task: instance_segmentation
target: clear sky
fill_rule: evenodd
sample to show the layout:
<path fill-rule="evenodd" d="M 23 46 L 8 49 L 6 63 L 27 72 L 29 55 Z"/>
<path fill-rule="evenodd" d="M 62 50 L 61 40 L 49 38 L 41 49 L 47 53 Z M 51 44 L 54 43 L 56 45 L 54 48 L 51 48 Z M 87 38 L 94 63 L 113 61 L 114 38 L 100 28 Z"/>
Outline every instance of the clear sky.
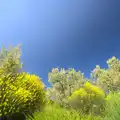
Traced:
<path fill-rule="evenodd" d="M 0 46 L 2 45 L 6 46 L 13 45 L 22 44 L 22 60 L 24 64 L 24 70 L 28 72 L 33 73 L 41 77 L 46 85 L 49 86 L 48 81 L 47 83 L 48 77 L 48 73 L 52 68 L 57 67 L 62 68 L 60 67 L 67 68 L 75 68 L 76 70 L 80 70 L 85 73 L 85 77 L 89 77 L 90 71 L 92 71 L 94 67 L 98 64 L 102 67 L 106 67 L 106 60 L 113 56 L 120 58 L 120 0 L 0 0 Z"/>

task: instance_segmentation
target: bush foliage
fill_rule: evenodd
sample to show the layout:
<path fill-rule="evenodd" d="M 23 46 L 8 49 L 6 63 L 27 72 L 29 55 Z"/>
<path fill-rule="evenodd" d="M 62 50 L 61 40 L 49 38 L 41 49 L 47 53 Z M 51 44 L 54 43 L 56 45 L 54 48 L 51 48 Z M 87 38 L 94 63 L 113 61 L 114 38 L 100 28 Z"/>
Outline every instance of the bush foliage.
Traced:
<path fill-rule="evenodd" d="M 105 95 L 103 91 L 99 88 L 93 85 L 88 82 L 87 81 L 84 85 L 84 87 L 79 89 L 74 92 L 73 93 L 68 99 L 70 104 L 71 104 L 72 107 L 83 112 L 84 113 L 95 113 L 100 114 L 101 111 L 100 111 L 103 106 L 104 106 L 105 100 Z"/>
<path fill-rule="evenodd" d="M 20 50 L 19 45 L 18 47 L 12 48 L 11 47 L 8 51 L 4 48 L 2 48 L 0 55 L 0 115 L 2 119 L 5 119 L 6 117 L 10 117 L 15 114 L 19 113 L 26 114 L 24 115 L 30 114 L 39 109 L 44 105 L 45 101 L 45 94 L 44 85 L 40 79 L 40 78 L 35 75 L 31 75 L 27 73 L 23 72 L 22 68 L 22 64 L 20 62 Z"/>

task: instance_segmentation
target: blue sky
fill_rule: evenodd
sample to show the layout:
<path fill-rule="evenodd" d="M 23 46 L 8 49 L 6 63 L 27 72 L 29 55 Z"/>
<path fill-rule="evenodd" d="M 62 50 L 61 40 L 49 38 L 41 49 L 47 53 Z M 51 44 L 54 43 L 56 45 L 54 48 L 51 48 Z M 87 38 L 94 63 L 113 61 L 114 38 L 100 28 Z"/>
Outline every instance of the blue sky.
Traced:
<path fill-rule="evenodd" d="M 46 85 L 49 86 L 48 79 L 48 73 L 52 68 L 57 67 L 69 68 L 69 67 L 77 69 L 75 70 L 80 70 L 85 73 L 85 76 L 88 77 L 93 68 L 98 64 L 102 67 L 106 67 L 106 60 L 113 56 L 120 58 L 120 0 L 0 0 L 0 46 L 4 45 L 5 46 L 13 45 L 22 44 L 22 60 L 24 64 L 24 70 L 28 72 L 33 73 L 41 77 Z"/>

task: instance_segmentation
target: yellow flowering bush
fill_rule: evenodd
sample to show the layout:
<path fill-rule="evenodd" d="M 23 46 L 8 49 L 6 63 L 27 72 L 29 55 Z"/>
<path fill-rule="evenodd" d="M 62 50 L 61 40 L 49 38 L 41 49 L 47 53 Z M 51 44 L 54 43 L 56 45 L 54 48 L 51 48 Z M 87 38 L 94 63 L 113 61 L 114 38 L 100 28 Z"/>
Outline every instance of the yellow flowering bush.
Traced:
<path fill-rule="evenodd" d="M 43 83 L 38 76 L 34 75 L 31 75 L 22 71 L 21 69 L 22 65 L 20 62 L 20 52 L 18 47 L 12 49 L 12 48 L 9 50 L 2 49 L 2 51 L 0 51 L 0 117 L 1 119 L 5 119 L 7 117 L 11 117 L 16 114 L 20 114 L 31 115 L 34 111 L 39 110 L 44 106 L 45 102 L 45 94 L 44 85 Z M 12 120 L 14 120 L 13 118 Z"/>
<path fill-rule="evenodd" d="M 41 109 L 42 105 L 43 107 L 45 103 L 45 97 L 46 97 L 43 83 L 42 82 L 38 77 L 34 75 L 30 75 L 25 73 L 23 74 L 26 74 L 24 78 L 22 79 L 16 79 L 12 85 L 9 80 L 6 83 L 2 82 L 0 82 L 2 85 L 0 86 L 6 86 L 2 88 L 0 92 L 0 101 L 1 99 L 0 105 L 0 109 L 2 109 L 2 113 L 0 113 L 6 115 L 11 115 L 16 113 L 17 112 L 21 112 L 21 111 L 26 113 L 26 114 L 30 112 L 31 113 L 32 113 L 36 110 Z"/>
<path fill-rule="evenodd" d="M 31 100 L 30 98 L 27 107 L 32 107 L 33 111 L 37 109 L 40 109 L 43 105 L 44 107 L 44 105 L 46 102 L 46 93 L 44 87 L 45 87 L 43 83 L 38 76 L 34 75 L 29 75 L 31 74 L 26 73 L 25 78 L 24 78 L 26 82 L 25 83 L 25 87 L 24 85 L 25 89 L 30 91 L 32 98 L 31 96 Z"/>

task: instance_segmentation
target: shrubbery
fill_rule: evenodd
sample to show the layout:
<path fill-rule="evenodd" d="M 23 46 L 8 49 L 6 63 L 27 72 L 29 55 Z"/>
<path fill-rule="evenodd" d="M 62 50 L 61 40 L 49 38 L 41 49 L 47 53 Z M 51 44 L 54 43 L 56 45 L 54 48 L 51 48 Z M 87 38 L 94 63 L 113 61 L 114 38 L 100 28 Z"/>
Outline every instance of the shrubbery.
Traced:
<path fill-rule="evenodd" d="M 68 99 L 71 106 L 76 109 L 82 111 L 84 113 L 93 113 L 100 114 L 101 111 L 102 113 L 101 109 L 103 108 L 105 101 L 105 95 L 103 91 L 99 88 L 93 85 L 88 82 L 87 81 L 84 85 L 84 87 L 79 89 L 74 92 L 73 93 Z"/>
<path fill-rule="evenodd" d="M 107 96 L 106 100 L 107 100 L 106 104 L 107 102 L 106 107 L 105 116 L 104 120 L 119 120 L 120 118 L 120 92 L 109 92 L 111 93 Z"/>
<path fill-rule="evenodd" d="M 80 114 L 84 114 L 84 116 L 91 114 L 94 116 L 97 115 L 101 115 L 100 119 L 104 115 L 104 120 L 115 120 L 119 119 L 120 111 L 119 102 L 120 104 L 120 92 L 119 94 L 120 86 L 120 62 L 117 58 L 113 57 L 107 61 L 108 67 L 107 69 L 102 69 L 97 65 L 95 69 L 92 71 L 90 79 L 85 78 L 83 73 L 71 68 L 66 70 L 62 69 L 55 68 L 48 74 L 49 82 L 53 85 L 45 91 L 45 86 L 39 77 L 33 74 L 32 75 L 28 73 L 23 71 L 22 67 L 23 65 L 20 60 L 21 53 L 19 45 L 18 47 L 11 48 L 7 50 L 4 47 L 0 52 L 0 118 L 3 120 L 9 119 L 10 120 L 23 120 L 27 116 L 31 116 L 35 113 L 43 110 L 44 106 L 54 106 L 54 109 L 59 110 L 54 114 L 58 114 L 62 113 L 60 116 L 64 117 L 68 120 L 71 113 L 72 114 L 71 110 L 75 111 L 79 111 Z M 76 119 L 74 118 L 80 119 L 77 112 L 77 114 L 72 116 L 70 117 Z M 51 116 L 51 118 L 56 119 L 58 116 Z M 52 113 L 51 108 L 48 108 L 50 113 Z M 83 120 L 87 119 L 87 117 L 84 118 L 82 117 Z M 48 115 L 47 111 L 44 115 Z M 94 119 L 90 117 L 89 120 Z M 96 120 L 99 120 L 98 116 Z M 109 117 L 112 115 L 114 117 Z M 64 112 L 66 112 L 66 116 L 65 114 Z M 57 103 L 57 108 L 56 106 Z M 40 117 L 43 118 L 45 117 Z"/>
<path fill-rule="evenodd" d="M 44 85 L 40 79 L 40 78 L 35 75 L 29 75 L 29 74 L 22 71 L 22 65 L 20 62 L 20 49 L 19 47 L 15 47 L 8 50 L 7 51 L 4 47 L 2 50 L 0 54 L 0 115 L 3 120 L 7 118 L 10 118 L 16 114 L 20 114 L 31 115 L 34 111 L 39 110 L 44 106 L 45 102 L 45 94 Z"/>

